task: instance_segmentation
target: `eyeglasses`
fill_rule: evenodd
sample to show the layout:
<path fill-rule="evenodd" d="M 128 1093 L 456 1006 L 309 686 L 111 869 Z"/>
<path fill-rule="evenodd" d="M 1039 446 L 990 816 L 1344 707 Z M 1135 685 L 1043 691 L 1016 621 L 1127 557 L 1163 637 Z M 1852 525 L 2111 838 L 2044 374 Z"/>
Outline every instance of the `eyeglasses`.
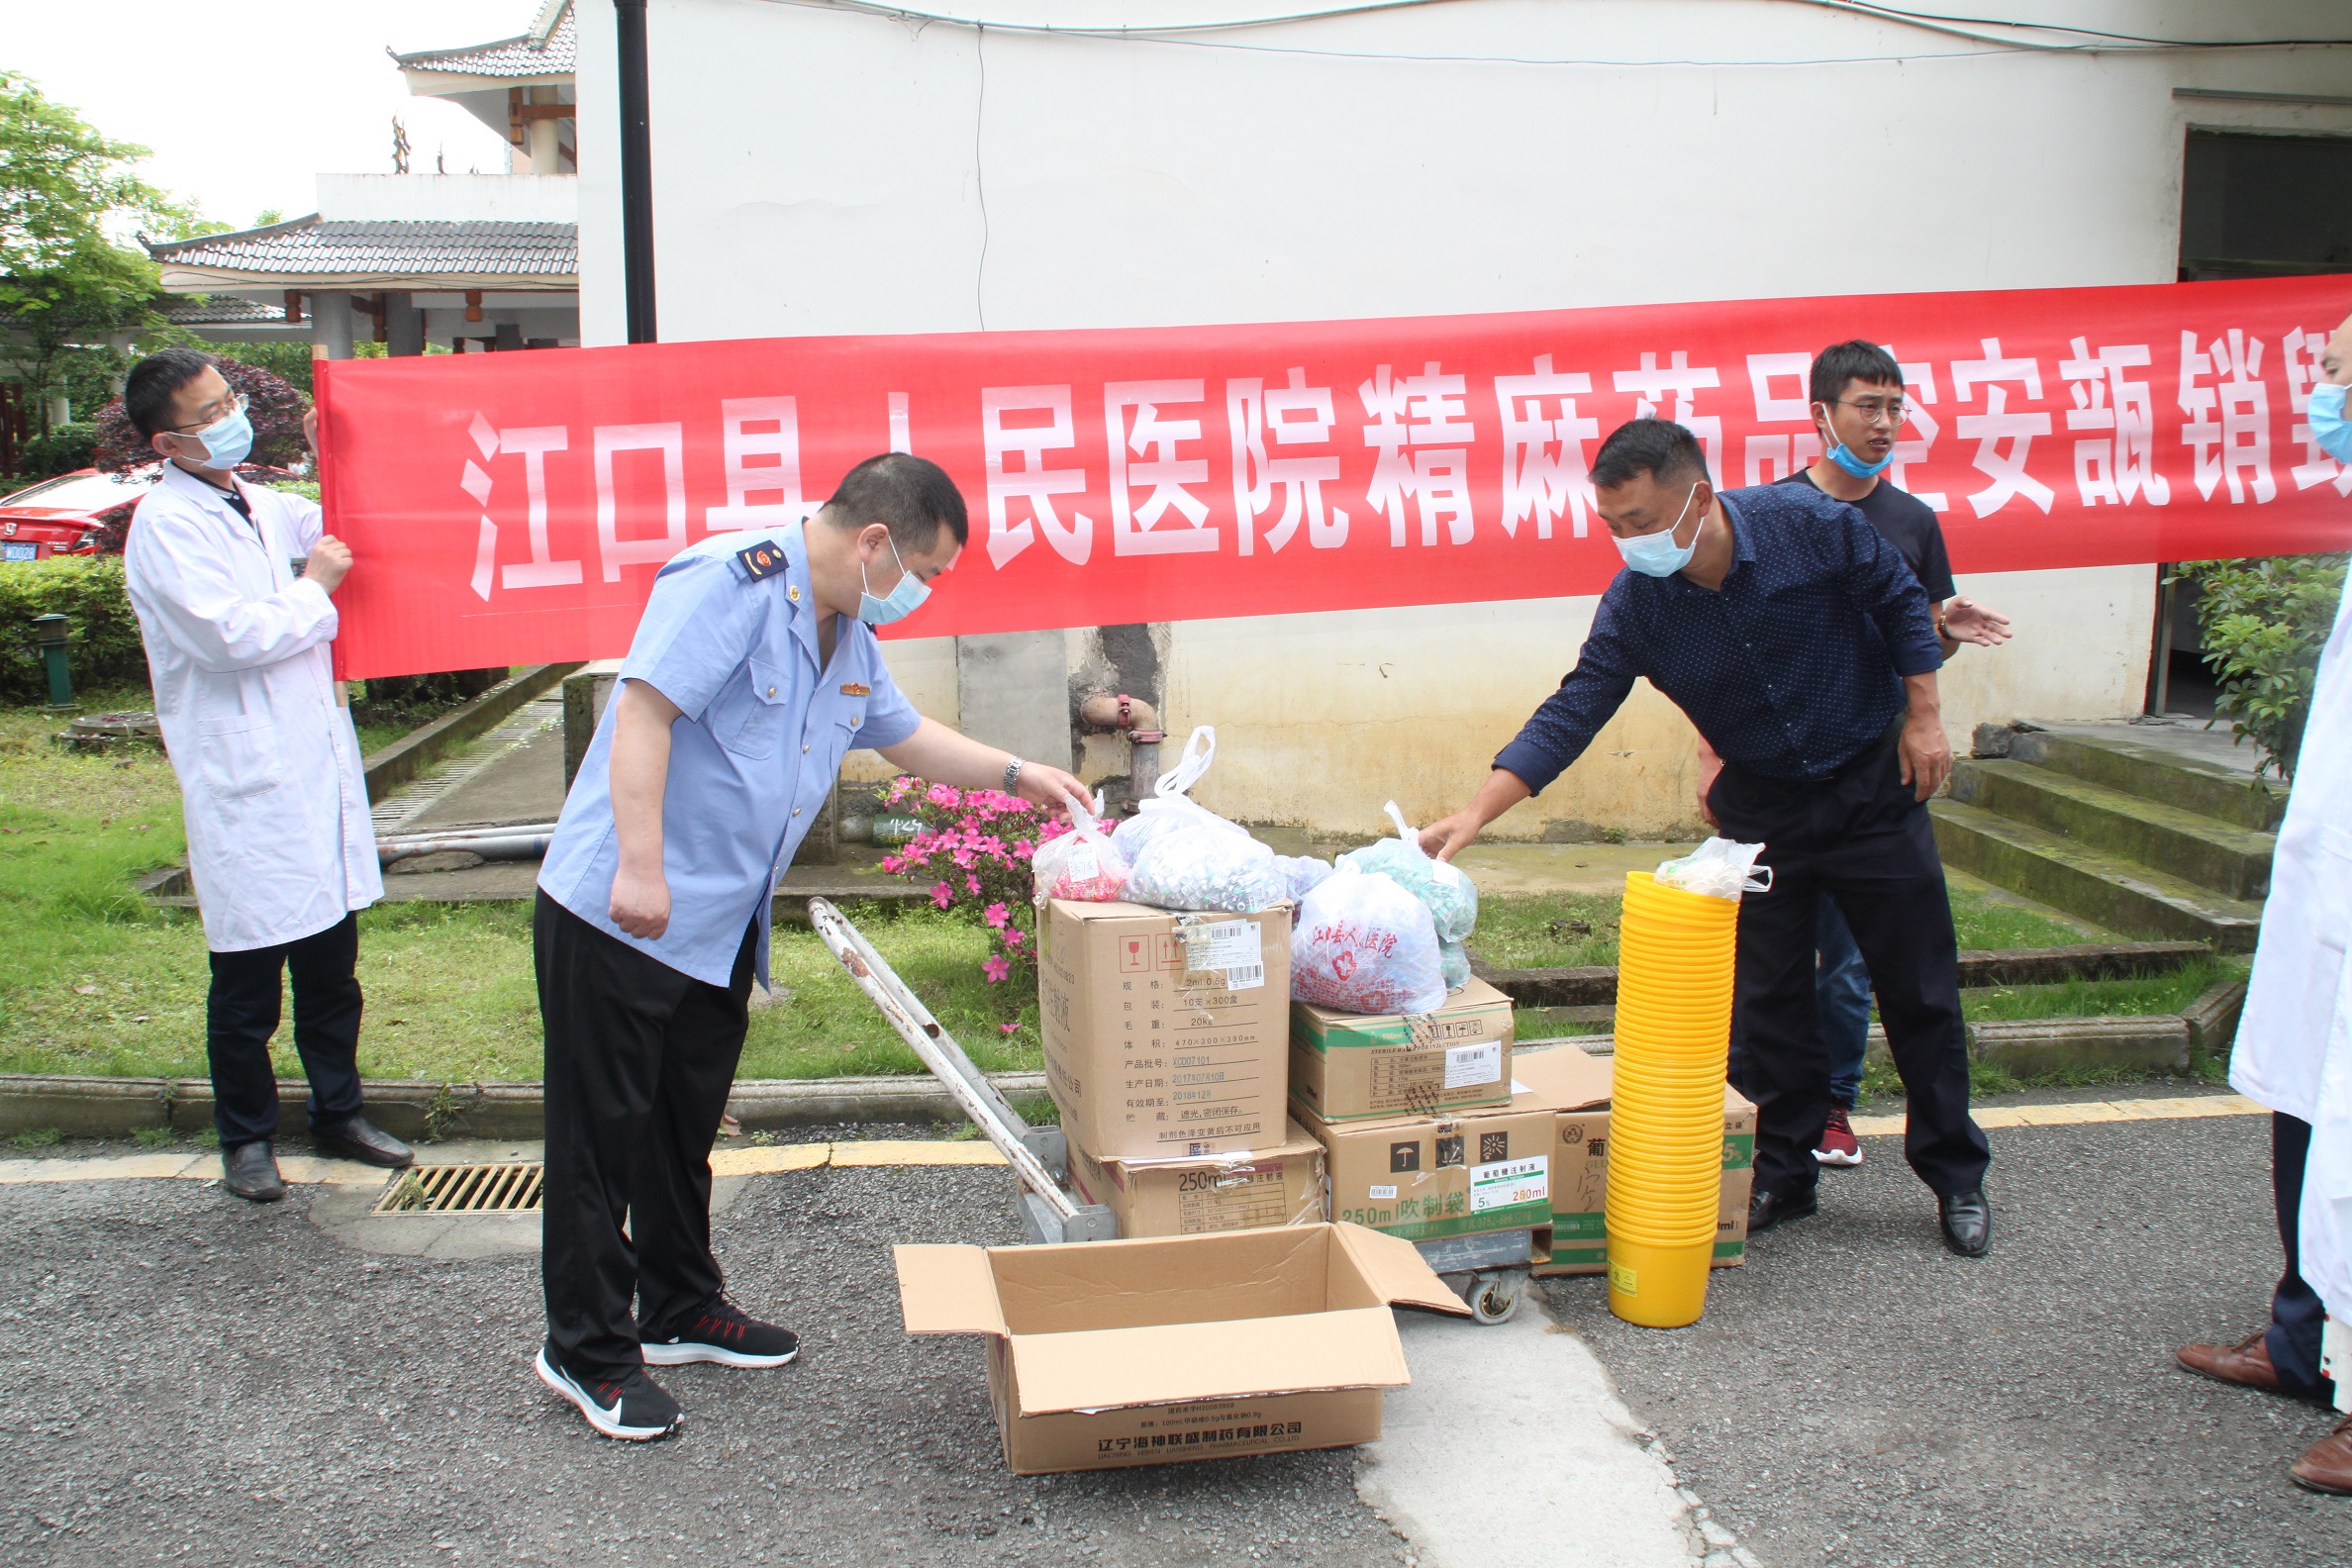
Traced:
<path fill-rule="evenodd" d="M 249 397 L 241 393 L 232 393 L 226 401 L 217 401 L 206 406 L 197 420 L 187 425 L 170 428 L 170 433 L 177 434 L 197 433 L 223 420 L 245 412 L 249 406 Z"/>
<path fill-rule="evenodd" d="M 1904 403 L 1902 399 L 1866 399 L 1862 400 L 1838 400 L 1838 405 L 1851 409 L 1871 424 L 1884 423 L 1900 427 L 1904 418 Z"/>

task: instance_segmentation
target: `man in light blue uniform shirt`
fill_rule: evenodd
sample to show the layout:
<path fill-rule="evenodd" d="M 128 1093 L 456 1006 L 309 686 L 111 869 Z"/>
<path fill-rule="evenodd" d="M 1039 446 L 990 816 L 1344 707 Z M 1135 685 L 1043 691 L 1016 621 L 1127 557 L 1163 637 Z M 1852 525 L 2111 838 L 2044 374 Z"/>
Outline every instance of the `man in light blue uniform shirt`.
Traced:
<path fill-rule="evenodd" d="M 766 981 L 771 891 L 828 797 L 848 749 L 872 748 L 906 771 L 964 787 L 994 786 L 1049 806 L 1085 795 L 1073 776 L 979 743 L 917 714 L 892 682 L 871 628 L 911 613 L 968 539 L 965 504 L 944 471 L 921 457 L 889 453 L 858 464 L 808 524 L 764 533 L 714 536 L 663 566 L 541 867 L 535 921 L 537 970 L 545 1040 L 546 1147 L 542 1268 L 549 1331 L 535 1366 L 605 1436 L 645 1440 L 676 1429 L 680 1407 L 644 1373 L 648 1363 L 778 1367 L 798 1354 L 793 1332 L 748 1317 L 727 1299 L 709 1240 L 710 1154 L 745 1035 L 750 980 Z"/>

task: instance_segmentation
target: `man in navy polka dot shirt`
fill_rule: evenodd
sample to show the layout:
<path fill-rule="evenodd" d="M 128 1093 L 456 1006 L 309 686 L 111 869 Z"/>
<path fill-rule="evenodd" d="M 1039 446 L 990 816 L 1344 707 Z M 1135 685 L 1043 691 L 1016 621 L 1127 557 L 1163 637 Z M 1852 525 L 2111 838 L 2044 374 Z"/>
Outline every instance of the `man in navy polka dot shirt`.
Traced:
<path fill-rule="evenodd" d="M 1725 837 L 1766 846 L 1758 863 L 1773 870 L 1772 888 L 1740 902 L 1733 1029 L 1744 1091 L 1759 1107 L 1751 1233 L 1815 1213 L 1818 1167 L 1813 1156 L 1829 1115 L 1829 1065 L 1815 1012 L 1813 965 L 1816 897 L 1833 898 L 1862 949 L 1909 1105 L 1906 1158 L 1937 1198 L 1943 1241 L 1961 1256 L 1983 1256 L 1991 1236 L 1983 1184 L 1990 1146 L 1968 1112 L 1969 1074 L 1949 903 L 1925 805 L 1952 769 L 1935 687 L 1942 652 L 1924 592 L 1904 557 L 1853 507 L 1806 486 L 1762 486 L 1717 493 L 1696 439 L 1678 424 L 1649 418 L 1624 424 L 1605 442 L 1590 471 L 1601 513 L 1627 564 L 1605 594 L 1576 667 L 1501 753 L 1470 806 L 1422 831 L 1424 848 L 1449 859 L 1506 810 L 1540 791 L 1579 757 L 1642 676 L 1683 710 L 1724 764 L 1707 803 Z"/>

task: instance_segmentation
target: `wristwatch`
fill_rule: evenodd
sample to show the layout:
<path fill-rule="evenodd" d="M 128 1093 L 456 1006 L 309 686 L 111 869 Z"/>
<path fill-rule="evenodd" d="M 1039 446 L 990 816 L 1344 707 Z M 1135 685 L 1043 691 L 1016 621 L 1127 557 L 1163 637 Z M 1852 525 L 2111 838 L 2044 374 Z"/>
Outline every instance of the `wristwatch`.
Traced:
<path fill-rule="evenodd" d="M 1009 760 L 1003 774 L 1002 792 L 1009 795 L 1014 793 L 1020 775 L 1026 765 L 1025 760 L 1014 754 Z"/>

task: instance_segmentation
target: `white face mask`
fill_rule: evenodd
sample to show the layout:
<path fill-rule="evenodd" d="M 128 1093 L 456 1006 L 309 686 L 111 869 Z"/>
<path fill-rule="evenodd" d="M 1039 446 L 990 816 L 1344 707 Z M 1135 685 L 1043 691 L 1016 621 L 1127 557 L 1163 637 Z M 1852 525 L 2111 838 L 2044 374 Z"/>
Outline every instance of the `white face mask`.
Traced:
<path fill-rule="evenodd" d="M 1662 578 L 1672 575 L 1688 563 L 1695 551 L 1699 530 L 1695 530 L 1692 541 L 1686 545 L 1676 543 L 1675 538 L 1695 499 L 1697 486 L 1695 482 L 1674 525 L 1665 531 L 1629 538 L 1612 537 L 1628 568 L 1647 575 Z"/>

